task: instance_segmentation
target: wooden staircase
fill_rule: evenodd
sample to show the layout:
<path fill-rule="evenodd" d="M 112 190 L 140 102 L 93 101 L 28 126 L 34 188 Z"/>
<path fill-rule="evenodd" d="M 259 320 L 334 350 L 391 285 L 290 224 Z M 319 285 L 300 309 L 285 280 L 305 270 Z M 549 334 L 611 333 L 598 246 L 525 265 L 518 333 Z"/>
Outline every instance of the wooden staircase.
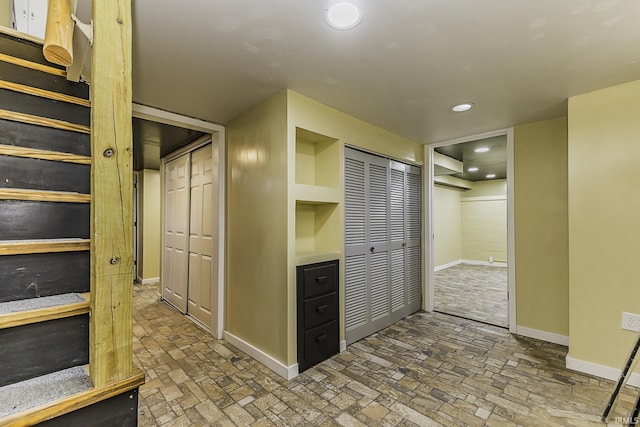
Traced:
<path fill-rule="evenodd" d="M 101 322 L 99 315 L 92 317 L 93 307 L 90 300 L 91 246 L 91 109 L 88 84 L 68 82 L 63 68 L 47 63 L 42 53 L 42 45 L 6 31 L 0 33 L 0 425 L 85 425 L 124 426 L 137 424 L 137 389 L 145 380 L 142 372 L 134 370 L 130 376 L 95 387 L 91 368 L 90 322 Z"/>

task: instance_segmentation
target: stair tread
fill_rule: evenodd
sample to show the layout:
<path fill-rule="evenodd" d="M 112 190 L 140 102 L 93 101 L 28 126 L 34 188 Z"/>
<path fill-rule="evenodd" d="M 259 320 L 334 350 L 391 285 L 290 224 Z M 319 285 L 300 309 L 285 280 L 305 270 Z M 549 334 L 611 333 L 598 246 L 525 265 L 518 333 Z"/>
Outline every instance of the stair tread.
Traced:
<path fill-rule="evenodd" d="M 20 300 L 0 303 L 0 315 L 44 308 L 57 306 L 77 303 L 86 301 L 85 300 L 82 295 L 77 293 L 69 293 L 65 294 Z"/>
<path fill-rule="evenodd" d="M 92 389 L 93 385 L 84 366 L 77 366 L 49 374 L 5 386 L 0 388 L 0 418 L 32 408 L 82 392 Z"/>

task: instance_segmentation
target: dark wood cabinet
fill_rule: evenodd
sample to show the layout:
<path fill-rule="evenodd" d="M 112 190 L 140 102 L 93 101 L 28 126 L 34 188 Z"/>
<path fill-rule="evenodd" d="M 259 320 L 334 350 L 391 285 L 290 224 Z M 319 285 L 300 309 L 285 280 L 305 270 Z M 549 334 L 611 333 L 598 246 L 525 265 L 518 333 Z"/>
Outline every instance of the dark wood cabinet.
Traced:
<path fill-rule="evenodd" d="M 299 266 L 297 266 L 297 348 L 299 373 L 339 352 L 338 267 L 338 260 Z"/>

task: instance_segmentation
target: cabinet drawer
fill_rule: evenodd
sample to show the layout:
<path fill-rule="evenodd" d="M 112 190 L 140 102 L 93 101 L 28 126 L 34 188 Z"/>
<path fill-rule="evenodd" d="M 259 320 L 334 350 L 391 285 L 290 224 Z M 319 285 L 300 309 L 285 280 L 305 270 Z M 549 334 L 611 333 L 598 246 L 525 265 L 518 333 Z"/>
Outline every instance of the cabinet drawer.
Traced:
<path fill-rule="evenodd" d="M 305 358 L 309 367 L 339 352 L 339 339 L 338 322 L 335 320 L 324 325 L 317 327 L 305 332 L 304 343 L 305 341 Z"/>
<path fill-rule="evenodd" d="M 322 265 L 305 267 L 303 271 L 304 283 L 304 297 L 305 299 L 337 290 L 337 268 L 335 263 Z"/>
<path fill-rule="evenodd" d="M 337 319 L 337 294 L 334 292 L 331 294 L 310 299 L 304 302 L 304 314 L 305 318 L 304 323 L 305 330 L 308 330 L 329 321 Z"/>

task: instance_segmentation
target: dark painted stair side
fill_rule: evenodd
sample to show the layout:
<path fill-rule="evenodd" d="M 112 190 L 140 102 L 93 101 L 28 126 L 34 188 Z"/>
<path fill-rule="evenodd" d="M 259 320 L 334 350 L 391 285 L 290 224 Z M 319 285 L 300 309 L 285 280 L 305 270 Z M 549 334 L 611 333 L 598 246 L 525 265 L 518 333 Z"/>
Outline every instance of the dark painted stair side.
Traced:
<path fill-rule="evenodd" d="M 89 363 L 88 345 L 89 333 L 89 314 L 75 316 L 18 326 L 4 329 L 0 329 L 0 342 L 4 344 L 0 345 L 0 386 L 22 381 L 71 367 Z"/>
<path fill-rule="evenodd" d="M 34 254 L 0 256 L 0 303 L 4 302 L 76 292 L 81 293 L 89 291 L 89 267 L 90 257 L 89 251 L 82 251 L 78 252 L 69 252 Z"/>
<path fill-rule="evenodd" d="M 90 156 L 90 135 L 71 131 L 51 128 L 29 124 L 0 119 L 0 144 L 45 150 L 56 151 L 86 156 Z"/>

